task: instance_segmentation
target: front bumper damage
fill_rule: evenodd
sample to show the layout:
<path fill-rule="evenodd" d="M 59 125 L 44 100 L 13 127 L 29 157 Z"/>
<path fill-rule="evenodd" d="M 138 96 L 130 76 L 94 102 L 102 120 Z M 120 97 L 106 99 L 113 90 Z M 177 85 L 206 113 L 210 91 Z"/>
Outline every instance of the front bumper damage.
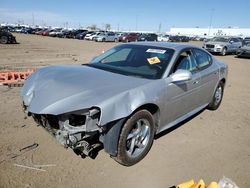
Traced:
<path fill-rule="evenodd" d="M 66 148 L 70 148 L 76 152 L 77 154 L 81 154 L 83 156 L 92 156 L 93 150 L 101 145 L 101 143 L 99 140 L 99 135 L 103 130 L 99 123 L 101 112 L 100 114 L 100 109 L 96 108 L 92 108 L 90 109 L 73 112 L 60 115 L 40 114 L 35 114 L 27 111 L 25 105 L 24 108 L 25 112 L 30 116 L 32 116 L 36 123 L 44 128 L 62 145 Z"/>

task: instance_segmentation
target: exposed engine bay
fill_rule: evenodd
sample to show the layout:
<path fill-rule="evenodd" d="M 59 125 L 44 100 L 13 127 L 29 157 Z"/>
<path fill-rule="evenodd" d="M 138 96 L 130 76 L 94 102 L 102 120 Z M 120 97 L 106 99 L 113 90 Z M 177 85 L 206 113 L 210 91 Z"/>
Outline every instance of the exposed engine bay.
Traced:
<path fill-rule="evenodd" d="M 100 117 L 100 109 L 94 108 L 89 110 L 83 111 L 79 111 L 68 114 L 58 115 L 53 115 L 45 114 L 41 115 L 30 113 L 27 115 L 32 116 L 36 123 L 46 129 L 52 136 L 56 138 L 57 141 L 66 148 L 70 148 L 74 150 L 78 154 L 85 156 L 93 156 L 93 150 L 101 145 L 101 143 L 99 140 L 99 136 L 103 129 L 98 125 Z"/>

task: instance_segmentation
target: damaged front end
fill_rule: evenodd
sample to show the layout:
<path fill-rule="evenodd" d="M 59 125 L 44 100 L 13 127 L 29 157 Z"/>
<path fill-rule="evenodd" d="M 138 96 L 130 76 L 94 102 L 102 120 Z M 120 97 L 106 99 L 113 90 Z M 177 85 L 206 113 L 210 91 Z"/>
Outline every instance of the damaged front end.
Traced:
<path fill-rule="evenodd" d="M 100 117 L 101 113 L 99 108 L 90 108 L 92 109 L 83 110 L 59 115 L 41 114 L 36 114 L 28 112 L 28 115 L 32 116 L 35 121 L 40 125 L 44 127 L 51 135 L 56 138 L 56 140 L 66 148 L 70 148 L 74 150 L 77 154 L 81 154 L 83 156 L 91 156 L 94 149 L 100 146 L 101 144 L 99 141 L 99 134 L 103 131 L 99 124 Z"/>

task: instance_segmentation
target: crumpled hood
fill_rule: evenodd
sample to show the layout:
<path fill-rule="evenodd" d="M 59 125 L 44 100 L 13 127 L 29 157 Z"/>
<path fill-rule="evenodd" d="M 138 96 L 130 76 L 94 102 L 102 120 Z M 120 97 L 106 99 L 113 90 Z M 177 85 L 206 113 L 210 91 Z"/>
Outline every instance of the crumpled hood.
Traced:
<path fill-rule="evenodd" d="M 56 115 L 77 110 L 98 106 L 107 105 L 107 103 L 103 103 L 103 101 L 110 101 L 110 98 L 121 100 L 122 99 L 116 96 L 126 95 L 127 91 L 150 82 L 150 80 L 126 76 L 109 72 L 86 66 L 76 65 L 68 65 L 64 66 L 53 66 L 41 69 L 31 75 L 26 81 L 22 89 L 21 94 L 24 102 L 28 107 L 28 111 L 37 114 L 52 114 Z"/>

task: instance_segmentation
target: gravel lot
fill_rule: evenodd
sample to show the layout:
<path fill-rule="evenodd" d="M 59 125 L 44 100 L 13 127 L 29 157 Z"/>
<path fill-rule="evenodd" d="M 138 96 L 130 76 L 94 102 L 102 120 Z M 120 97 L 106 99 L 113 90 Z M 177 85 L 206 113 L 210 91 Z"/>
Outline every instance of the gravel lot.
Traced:
<path fill-rule="evenodd" d="M 218 55 L 217 58 L 229 65 L 229 73 L 223 101 L 220 108 L 216 111 L 205 110 L 195 117 L 174 130 L 166 132 L 157 138 L 146 158 L 136 165 L 128 168 L 120 165 L 114 161 L 101 149 L 95 160 L 88 158 L 82 159 L 71 151 L 63 148 L 41 127 L 37 127 L 31 118 L 25 119 L 21 107 L 20 88 L 9 88 L 4 86 L 0 86 L 0 103 L 0 187 L 34 187 L 38 188 L 49 187 L 101 187 L 120 188 L 135 187 L 152 188 L 169 187 L 192 178 L 196 180 L 203 178 L 207 184 L 212 181 L 217 181 L 224 176 L 228 177 L 237 183 L 240 188 L 250 188 L 250 85 L 249 81 L 250 65 L 250 59 L 244 59 L 234 58 L 233 54 L 224 57 Z M 55 64 L 79 64 L 86 63 L 93 57 L 117 44 L 115 43 L 96 43 L 96 42 L 54 38 L 21 34 L 15 34 L 20 44 L 10 45 L 0 45 L 0 71 L 30 69 Z M 51 166 L 41 168 L 47 171 L 39 171 L 18 167 L 13 164 L 32 166 L 54 164 Z M 25 149 L 20 152 L 20 149 L 38 142 L 38 147 L 31 150 Z M 198 41 L 196 45 L 202 45 Z"/>

